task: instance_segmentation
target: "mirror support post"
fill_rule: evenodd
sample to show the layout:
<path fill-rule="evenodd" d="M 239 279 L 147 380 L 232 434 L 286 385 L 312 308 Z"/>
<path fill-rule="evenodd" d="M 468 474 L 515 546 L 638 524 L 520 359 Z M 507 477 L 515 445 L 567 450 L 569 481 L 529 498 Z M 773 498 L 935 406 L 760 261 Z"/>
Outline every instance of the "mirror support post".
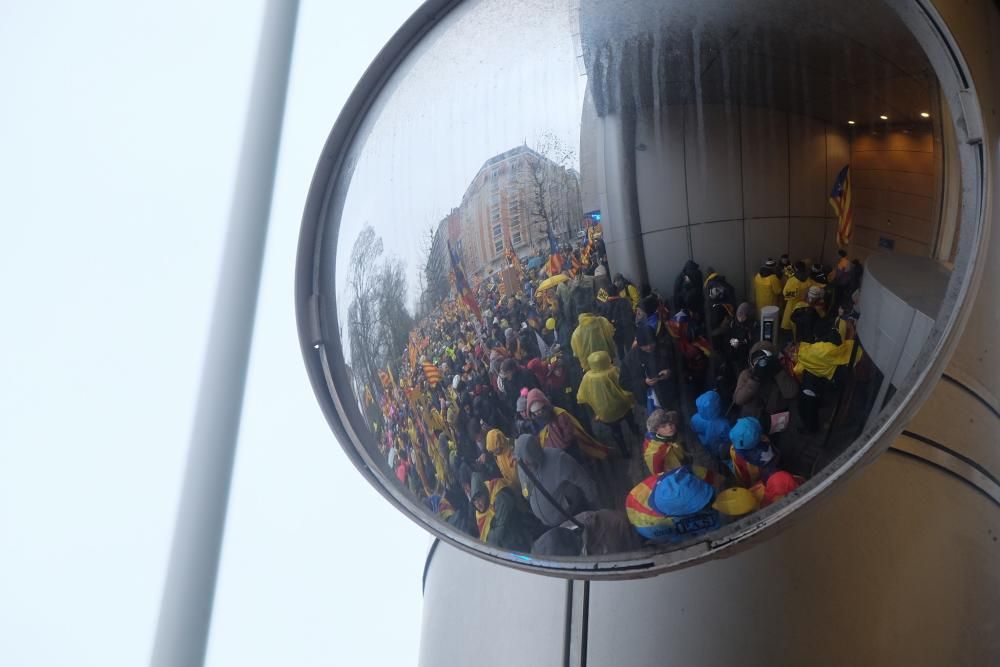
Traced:
<path fill-rule="evenodd" d="M 182 488 L 151 660 L 153 667 L 204 665 L 246 378 L 276 170 L 298 10 L 298 0 L 269 0 L 262 18 L 262 27 L 227 233 Z"/>

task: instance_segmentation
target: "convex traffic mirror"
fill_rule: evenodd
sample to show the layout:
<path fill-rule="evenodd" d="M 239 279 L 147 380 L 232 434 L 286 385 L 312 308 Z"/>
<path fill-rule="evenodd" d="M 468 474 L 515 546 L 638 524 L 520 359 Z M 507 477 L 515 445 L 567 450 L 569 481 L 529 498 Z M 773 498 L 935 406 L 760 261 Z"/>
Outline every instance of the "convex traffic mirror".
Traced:
<path fill-rule="evenodd" d="M 979 236 L 977 147 L 971 105 L 956 104 L 963 69 L 921 2 L 838 1 L 584 2 L 483 0 L 424 5 L 376 60 L 338 121 L 319 163 L 303 226 L 297 282 L 300 331 L 310 377 L 335 434 L 361 473 L 402 511 L 443 539 L 493 560 L 566 576 L 643 576 L 733 549 L 746 538 L 769 531 L 887 447 L 938 361 L 960 307 Z"/>

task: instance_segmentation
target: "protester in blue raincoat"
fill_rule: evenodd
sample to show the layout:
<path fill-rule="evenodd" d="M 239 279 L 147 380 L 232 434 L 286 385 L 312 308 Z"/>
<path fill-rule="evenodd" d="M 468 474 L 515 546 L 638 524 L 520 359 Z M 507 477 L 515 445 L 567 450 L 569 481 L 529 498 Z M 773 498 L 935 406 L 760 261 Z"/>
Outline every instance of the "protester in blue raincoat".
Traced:
<path fill-rule="evenodd" d="M 650 541 L 660 543 L 678 542 L 712 530 L 720 526 L 720 514 L 711 506 L 716 492 L 711 484 L 703 479 L 690 467 L 685 465 L 665 473 L 648 477 L 633 488 L 626 499 L 626 514 L 638 534 Z"/>
<path fill-rule="evenodd" d="M 699 395 L 695 402 L 698 413 L 691 418 L 691 427 L 706 451 L 719 459 L 726 455 L 725 447 L 729 442 L 730 424 L 722 415 L 720 395 L 716 391 L 712 390 Z"/>
<path fill-rule="evenodd" d="M 729 433 L 732 444 L 730 448 L 730 467 L 740 485 L 747 488 L 761 480 L 766 481 L 768 477 L 778 469 L 778 453 L 771 445 L 767 437 L 763 436 L 759 420 L 751 417 L 743 417 L 738 420 Z"/>

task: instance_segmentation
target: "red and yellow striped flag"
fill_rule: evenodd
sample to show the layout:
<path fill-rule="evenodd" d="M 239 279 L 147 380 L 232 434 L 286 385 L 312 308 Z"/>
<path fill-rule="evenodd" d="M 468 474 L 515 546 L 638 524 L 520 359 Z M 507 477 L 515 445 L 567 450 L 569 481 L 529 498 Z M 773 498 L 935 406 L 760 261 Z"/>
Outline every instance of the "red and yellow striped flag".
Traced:
<path fill-rule="evenodd" d="M 845 247 L 849 245 L 853 230 L 852 210 L 851 201 L 851 189 L 849 165 L 845 165 L 839 173 L 831 192 L 829 200 L 838 217 L 837 238 L 838 246 Z"/>
<path fill-rule="evenodd" d="M 439 368 L 434 364 L 430 362 L 424 362 L 422 366 L 423 368 L 423 372 L 430 385 L 434 387 L 442 380 L 442 374 Z"/>

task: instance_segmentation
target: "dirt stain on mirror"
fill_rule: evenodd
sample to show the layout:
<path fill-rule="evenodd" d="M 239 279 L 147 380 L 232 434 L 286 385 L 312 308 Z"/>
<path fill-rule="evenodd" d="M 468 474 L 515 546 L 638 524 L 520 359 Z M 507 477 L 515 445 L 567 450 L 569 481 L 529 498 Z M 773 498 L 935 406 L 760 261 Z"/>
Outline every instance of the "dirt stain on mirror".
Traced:
<path fill-rule="evenodd" d="M 361 123 L 335 186 L 339 206 L 317 255 L 324 298 L 332 302 L 338 328 L 323 335 L 342 344 L 344 367 L 337 393 L 364 420 L 355 445 L 377 479 L 398 502 L 461 545 L 519 554 L 522 563 L 628 562 L 690 545 L 735 523 L 752 523 L 826 473 L 895 392 L 937 317 L 955 248 L 958 189 L 936 79 L 922 51 L 894 12 L 877 2 L 713 2 L 484 1 L 461 3 L 430 30 L 391 76 Z M 919 274 L 918 296 L 892 288 Z"/>

